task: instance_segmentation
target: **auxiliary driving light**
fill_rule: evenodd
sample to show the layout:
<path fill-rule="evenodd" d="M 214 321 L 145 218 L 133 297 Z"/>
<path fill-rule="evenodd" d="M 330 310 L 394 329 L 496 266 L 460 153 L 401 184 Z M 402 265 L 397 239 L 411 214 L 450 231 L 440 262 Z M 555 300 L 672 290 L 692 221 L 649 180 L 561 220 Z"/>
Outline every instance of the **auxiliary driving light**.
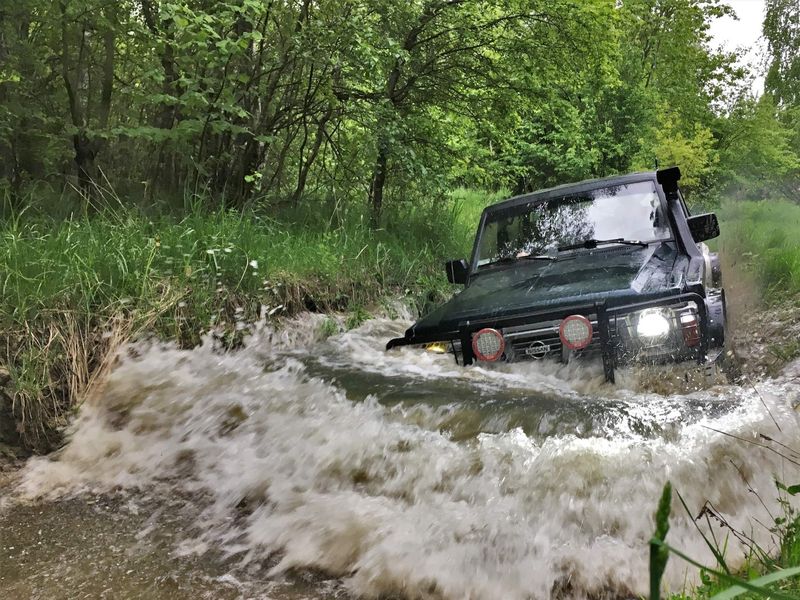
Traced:
<path fill-rule="evenodd" d="M 591 343 L 593 331 L 591 322 L 585 317 L 581 315 L 570 315 L 561 322 L 559 329 L 559 335 L 564 345 L 571 350 L 580 350 L 586 347 Z"/>
<path fill-rule="evenodd" d="M 442 342 L 433 342 L 426 345 L 425 348 L 428 352 L 439 354 L 443 354 L 447 352 L 447 345 Z"/>
<path fill-rule="evenodd" d="M 505 349 L 505 341 L 501 333 L 494 329 L 488 328 L 484 328 L 473 335 L 472 346 L 473 352 L 479 360 L 491 362 L 496 361 L 501 357 Z"/>
<path fill-rule="evenodd" d="M 652 338 L 663 337 L 669 333 L 670 329 L 670 322 L 660 309 L 649 309 L 641 312 L 638 319 L 636 330 L 638 335 L 642 337 Z"/>

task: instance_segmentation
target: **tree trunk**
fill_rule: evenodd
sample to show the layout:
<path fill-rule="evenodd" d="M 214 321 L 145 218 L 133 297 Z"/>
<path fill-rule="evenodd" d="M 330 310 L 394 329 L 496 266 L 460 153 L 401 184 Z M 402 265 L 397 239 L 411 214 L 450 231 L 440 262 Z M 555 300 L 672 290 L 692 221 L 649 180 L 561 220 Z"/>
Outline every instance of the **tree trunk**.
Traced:
<path fill-rule="evenodd" d="M 161 20 L 159 9 L 151 0 L 141 0 L 140 4 L 142 13 L 145 23 L 152 35 L 157 39 L 163 37 L 163 47 L 159 54 L 159 58 L 163 73 L 163 80 L 161 90 L 165 98 L 179 98 L 183 92 L 176 62 L 173 34 L 170 28 L 173 22 L 169 19 Z M 158 149 L 154 156 L 154 165 L 150 170 L 148 189 L 150 194 L 155 194 L 156 182 L 172 191 L 177 190 L 179 186 L 177 170 L 171 167 L 170 163 L 176 158 L 166 139 L 158 144 Z M 151 122 L 154 126 L 164 130 L 171 130 L 180 118 L 176 104 L 165 100 L 152 118 Z"/>
<path fill-rule="evenodd" d="M 388 154 L 384 143 L 379 143 L 379 149 L 373 171 L 369 195 L 370 200 L 371 212 L 370 223 L 373 228 L 377 228 L 380 222 L 383 203 L 384 187 L 386 179 L 386 173 Z"/>
<path fill-rule="evenodd" d="M 292 197 L 292 203 L 295 208 L 298 205 L 305 188 L 310 170 L 316 159 L 325 137 L 325 128 L 328 122 L 333 116 L 334 109 L 329 107 L 317 124 L 317 129 L 314 141 L 307 157 L 304 160 L 302 152 L 300 156 L 300 167 L 298 173 L 298 178 L 296 187 Z"/>
<path fill-rule="evenodd" d="M 73 145 L 75 152 L 75 163 L 77 164 L 79 188 L 82 194 L 87 199 L 91 197 L 97 176 L 95 160 L 97 150 L 94 143 L 89 138 L 85 131 L 80 131 L 73 136 Z"/>

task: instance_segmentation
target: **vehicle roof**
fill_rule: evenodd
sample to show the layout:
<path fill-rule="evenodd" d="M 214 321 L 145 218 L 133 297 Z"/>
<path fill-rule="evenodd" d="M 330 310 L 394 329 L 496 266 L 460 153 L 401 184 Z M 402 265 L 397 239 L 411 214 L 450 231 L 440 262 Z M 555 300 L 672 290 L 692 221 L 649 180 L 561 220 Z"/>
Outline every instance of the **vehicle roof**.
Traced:
<path fill-rule="evenodd" d="M 505 209 L 532 202 L 540 202 L 554 197 L 572 193 L 577 193 L 614 185 L 621 185 L 650 180 L 657 182 L 657 171 L 646 171 L 629 174 L 585 180 L 580 182 L 565 184 L 519 195 L 513 197 L 486 207 L 484 213 Z"/>

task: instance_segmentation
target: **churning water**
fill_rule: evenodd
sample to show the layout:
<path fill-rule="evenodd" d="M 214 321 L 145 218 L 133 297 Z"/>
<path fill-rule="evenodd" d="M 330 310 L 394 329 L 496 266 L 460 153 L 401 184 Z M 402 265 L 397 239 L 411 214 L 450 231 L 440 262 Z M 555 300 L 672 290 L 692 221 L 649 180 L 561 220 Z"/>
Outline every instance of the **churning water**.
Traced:
<path fill-rule="evenodd" d="M 695 515 L 706 505 L 733 527 L 770 548 L 770 528 L 781 511 L 774 479 L 797 484 L 800 473 L 787 446 L 800 448 L 799 387 L 786 380 L 741 387 L 725 386 L 668 395 L 644 392 L 635 373 L 623 374 L 621 386 L 607 386 L 597 365 L 560 367 L 535 362 L 490 368 L 456 366 L 450 357 L 407 349 L 384 354 L 385 340 L 402 332 L 408 322 L 375 319 L 352 331 L 321 340 L 316 316 L 293 321 L 282 334 L 260 331 L 241 352 L 220 355 L 205 346 L 188 352 L 157 346 L 131 348 L 104 387 L 76 416 L 69 444 L 53 458 L 32 460 L 22 474 L 21 486 L 0 504 L 0 594 L 7 597 L 322 598 L 373 597 L 473 599 L 622 598 L 647 594 L 648 542 L 654 528 L 652 516 L 664 482 L 669 479 Z M 705 518 L 696 524 L 675 498 L 669 543 L 710 564 L 712 557 L 696 527 L 707 530 Z M 694 581 L 696 570 L 672 556 L 664 583 L 677 592 Z M 731 534 L 726 550 L 732 561 L 741 559 L 743 546 Z M 714 525 L 713 532 L 722 545 L 730 530 Z"/>

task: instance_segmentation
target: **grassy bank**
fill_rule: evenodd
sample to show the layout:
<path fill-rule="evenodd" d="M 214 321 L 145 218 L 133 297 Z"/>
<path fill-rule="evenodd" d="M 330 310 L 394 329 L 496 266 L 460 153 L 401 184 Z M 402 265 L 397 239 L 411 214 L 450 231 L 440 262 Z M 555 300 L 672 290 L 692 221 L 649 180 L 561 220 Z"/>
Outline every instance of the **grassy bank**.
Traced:
<path fill-rule="evenodd" d="M 800 205 L 783 201 L 727 203 L 718 211 L 721 217 L 722 235 L 718 245 L 723 254 L 724 271 L 723 278 L 728 297 L 732 327 L 729 331 L 745 374 L 755 377 L 778 374 L 786 363 L 800 357 L 800 324 L 796 317 L 800 304 Z"/>
<path fill-rule="evenodd" d="M 733 202 L 725 204 L 719 211 L 723 227 L 723 251 L 732 254 L 735 260 L 754 273 L 762 285 L 767 300 L 777 295 L 779 300 L 783 300 L 789 295 L 800 294 L 800 205 L 779 201 Z"/>
<path fill-rule="evenodd" d="M 199 342 L 201 334 L 212 330 L 223 346 L 236 346 L 245 331 L 241 325 L 266 317 L 277 318 L 304 310 L 350 312 L 354 323 L 386 296 L 403 296 L 420 311 L 450 293 L 442 267 L 445 259 L 468 255 L 478 215 L 487 198 L 482 194 L 458 192 L 445 204 L 398 219 L 389 217 L 390 226 L 373 232 L 358 215 L 343 222 L 308 212 L 276 220 L 250 213 L 194 211 L 183 218 L 149 216 L 126 211 L 61 222 L 18 215 L 2 224 L 0 235 L 0 440 L 45 452 L 60 440 L 57 431 L 90 384 L 104 373 L 119 344 L 141 334 L 153 335 L 189 347 Z"/>
<path fill-rule="evenodd" d="M 776 374 L 786 362 L 800 356 L 800 333 L 796 317 L 800 300 L 800 206 L 789 202 L 765 201 L 761 202 L 730 202 L 717 209 L 721 224 L 722 236 L 714 245 L 727 256 L 725 261 L 735 272 L 722 275 L 727 279 L 743 271 L 755 281 L 764 306 L 744 316 L 742 332 L 733 331 L 734 341 L 743 361 L 757 374 L 764 365 L 768 374 Z M 717 564 L 710 568 L 701 570 L 701 586 L 673 596 L 672 600 L 749 598 L 800 598 L 800 519 L 795 508 L 800 486 L 778 484 L 775 491 L 782 508 L 771 523 L 763 524 L 773 533 L 775 546 L 764 550 L 753 541 L 743 566 L 736 568 L 727 562 L 734 557 L 726 555 L 724 540 L 733 535 L 748 540 L 745 532 L 733 531 L 718 523 L 724 531 L 716 537 L 704 540 L 716 551 Z M 734 587 L 737 580 L 748 582 L 754 586 L 746 590 Z M 669 559 L 689 565 L 682 557 L 672 554 Z M 786 452 L 793 463 L 792 452 L 787 448 L 778 448 L 778 452 Z M 729 297 L 729 305 L 736 303 L 737 299 Z"/>

